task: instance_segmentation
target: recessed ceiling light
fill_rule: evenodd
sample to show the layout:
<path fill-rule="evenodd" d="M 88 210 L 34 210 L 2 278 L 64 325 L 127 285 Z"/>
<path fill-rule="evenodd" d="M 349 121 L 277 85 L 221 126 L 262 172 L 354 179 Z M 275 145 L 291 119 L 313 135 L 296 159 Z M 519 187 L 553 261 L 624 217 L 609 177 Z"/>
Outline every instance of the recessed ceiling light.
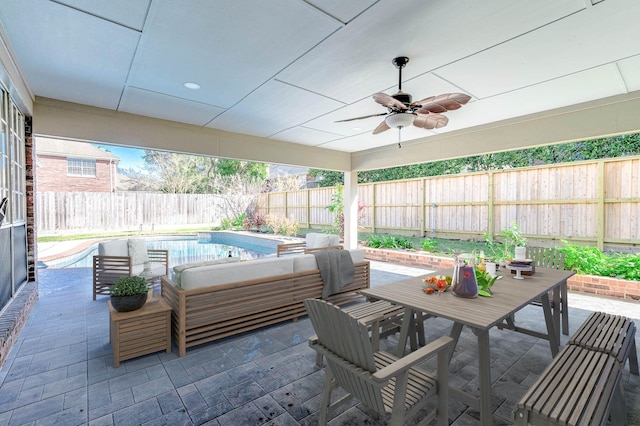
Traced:
<path fill-rule="evenodd" d="M 194 90 L 200 89 L 201 86 L 198 84 L 194 82 L 186 82 L 183 84 L 186 88 Z"/>

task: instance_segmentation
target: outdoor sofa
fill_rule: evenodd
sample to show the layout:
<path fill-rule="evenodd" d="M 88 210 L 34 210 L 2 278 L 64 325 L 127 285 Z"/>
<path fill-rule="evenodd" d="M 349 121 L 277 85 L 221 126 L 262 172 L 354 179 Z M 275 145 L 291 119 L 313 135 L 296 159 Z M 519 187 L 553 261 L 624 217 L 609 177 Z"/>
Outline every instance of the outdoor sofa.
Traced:
<path fill-rule="evenodd" d="M 161 278 L 162 298 L 172 307 L 172 333 L 179 350 L 179 356 L 185 356 L 187 348 L 265 326 L 289 320 L 294 320 L 306 314 L 304 300 L 310 298 L 322 298 L 324 283 L 313 254 L 303 254 L 296 256 L 291 256 L 242 261 L 235 259 L 223 259 L 179 270 L 179 279 L 174 275 L 173 280 L 167 276 Z M 364 260 L 364 250 L 349 250 L 354 267 L 354 282 L 345 285 L 337 292 L 324 299 L 339 305 L 362 298 L 358 291 L 370 287 L 370 262 Z"/>

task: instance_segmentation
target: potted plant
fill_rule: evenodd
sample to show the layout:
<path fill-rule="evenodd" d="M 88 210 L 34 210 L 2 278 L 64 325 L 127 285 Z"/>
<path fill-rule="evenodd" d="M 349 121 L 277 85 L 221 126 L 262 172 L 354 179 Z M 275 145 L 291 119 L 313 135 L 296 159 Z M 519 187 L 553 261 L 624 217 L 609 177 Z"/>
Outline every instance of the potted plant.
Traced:
<path fill-rule="evenodd" d="M 116 279 L 110 291 L 111 303 L 114 309 L 119 312 L 127 312 L 139 309 L 144 305 L 147 299 L 148 291 L 148 284 L 146 279 L 140 276 L 124 276 Z"/>

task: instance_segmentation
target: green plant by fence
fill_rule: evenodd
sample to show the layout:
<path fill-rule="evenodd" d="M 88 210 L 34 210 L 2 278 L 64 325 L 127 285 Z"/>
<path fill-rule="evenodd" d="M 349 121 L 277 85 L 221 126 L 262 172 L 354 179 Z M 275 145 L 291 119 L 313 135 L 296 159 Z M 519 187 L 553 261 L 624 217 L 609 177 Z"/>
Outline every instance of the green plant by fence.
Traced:
<path fill-rule="evenodd" d="M 359 202 L 365 206 L 360 224 L 361 230 L 376 233 L 391 233 L 432 237 L 470 239 L 483 239 L 484 234 L 496 236 L 513 222 L 517 223 L 526 237 L 539 244 L 558 245 L 562 239 L 603 248 L 636 246 L 640 240 L 640 157 L 636 156 L 455 175 L 449 175 L 407 180 L 360 184 L 358 190 Z M 260 215 L 277 214 L 296 219 L 302 228 L 316 228 L 331 227 L 334 222 L 333 215 L 325 208 L 331 204 L 332 187 L 260 194 L 257 205 Z"/>

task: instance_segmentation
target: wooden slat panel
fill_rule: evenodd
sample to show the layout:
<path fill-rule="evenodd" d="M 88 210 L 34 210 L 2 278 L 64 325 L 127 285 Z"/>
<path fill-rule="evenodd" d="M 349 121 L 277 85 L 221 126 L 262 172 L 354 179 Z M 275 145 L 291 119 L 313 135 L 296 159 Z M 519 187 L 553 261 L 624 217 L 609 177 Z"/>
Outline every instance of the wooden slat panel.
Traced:
<path fill-rule="evenodd" d="M 161 278 L 162 294 L 172 309 L 172 332 L 179 348 L 179 355 L 183 356 L 187 348 L 196 345 L 279 322 L 296 319 L 306 313 L 303 302 L 307 298 L 321 298 L 323 283 L 318 269 L 297 273 L 189 290 L 184 290 L 178 287 L 166 276 Z M 369 261 L 355 263 L 354 282 L 345 286 L 339 294 L 330 296 L 328 300 L 338 304 L 349 302 L 362 297 L 358 291 L 369 287 L 370 279 Z"/>

